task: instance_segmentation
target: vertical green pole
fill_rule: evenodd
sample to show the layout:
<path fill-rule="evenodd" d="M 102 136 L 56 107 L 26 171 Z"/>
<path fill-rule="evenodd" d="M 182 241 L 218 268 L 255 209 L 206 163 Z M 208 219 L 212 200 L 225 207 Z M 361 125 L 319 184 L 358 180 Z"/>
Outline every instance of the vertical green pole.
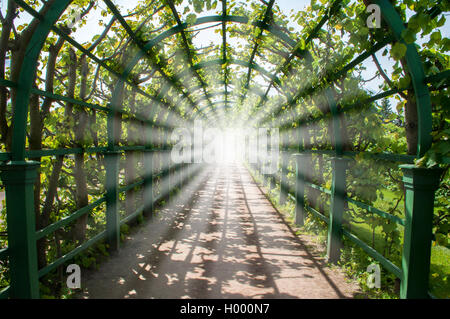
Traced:
<path fill-rule="evenodd" d="M 195 162 L 195 158 L 194 154 L 195 150 L 195 140 L 194 140 L 191 145 L 191 155 L 190 160 L 189 179 L 193 178 L 192 177 L 196 167 Z M 192 136 L 194 136 L 193 133 L 192 131 Z"/>
<path fill-rule="evenodd" d="M 342 223 L 344 208 L 346 193 L 346 171 L 348 164 L 348 160 L 340 157 L 336 157 L 332 159 L 332 174 L 331 201 L 330 219 L 328 233 L 327 252 L 328 260 L 329 262 L 336 263 L 340 258 L 340 251 L 342 247 Z"/>
<path fill-rule="evenodd" d="M 247 135 L 245 135 L 244 142 L 244 147 L 243 162 L 245 163 L 249 163 L 249 155 L 248 151 L 249 147 L 249 136 Z"/>
<path fill-rule="evenodd" d="M 179 177 L 178 180 L 180 184 L 180 186 L 179 184 L 180 189 L 184 187 L 185 183 L 186 163 L 183 161 L 179 171 L 178 174 Z"/>
<path fill-rule="evenodd" d="M 257 172 L 260 176 L 261 172 L 261 162 L 260 141 L 259 130 L 257 130 L 256 140 L 257 150 L 257 156 L 256 154 L 257 162 Z"/>
<path fill-rule="evenodd" d="M 188 168 L 187 173 L 188 179 L 187 183 L 190 180 L 192 175 L 194 163 L 194 152 L 195 150 L 194 145 L 195 144 L 191 143 L 190 148 L 191 152 L 189 158 Z M 193 133 L 191 133 L 191 136 L 193 136 Z"/>
<path fill-rule="evenodd" d="M 295 223 L 300 226 L 304 226 L 304 220 L 306 216 L 305 205 L 305 166 L 306 160 L 305 154 L 295 154 L 296 162 L 296 178 L 295 195 L 296 199 L 295 214 Z"/>
<path fill-rule="evenodd" d="M 147 217 L 151 217 L 153 213 L 153 207 L 154 197 L 153 193 L 154 179 L 154 151 L 152 150 L 153 126 L 148 124 L 145 127 L 145 145 L 146 147 L 143 153 L 144 182 L 143 189 L 143 198 L 144 206 L 143 215 Z"/>
<path fill-rule="evenodd" d="M 187 159 L 184 158 L 183 160 L 182 167 L 180 173 L 180 189 L 184 188 L 185 184 L 186 186 L 187 164 Z"/>
<path fill-rule="evenodd" d="M 255 141 L 254 132 L 251 132 L 248 138 L 248 144 L 247 148 L 248 150 L 247 152 L 248 162 L 253 170 L 256 170 L 256 166 L 257 160 L 256 155 L 257 147 L 257 143 L 255 143 Z M 255 146 L 256 144 L 256 148 Z"/>
<path fill-rule="evenodd" d="M 154 174 L 153 163 L 153 156 L 154 152 L 150 149 L 144 150 L 144 215 L 151 217 L 153 212 L 153 204 L 154 200 L 153 191 L 153 178 Z"/>
<path fill-rule="evenodd" d="M 274 189 L 276 184 L 275 182 L 276 176 L 275 174 L 271 174 L 270 177 L 270 186 L 269 184 L 270 189 Z"/>
<path fill-rule="evenodd" d="M 170 145 L 170 133 L 166 130 L 164 139 L 165 141 L 165 147 L 164 145 L 165 153 L 164 151 L 165 156 L 165 160 L 167 164 L 167 188 L 168 186 L 167 193 L 167 199 L 169 202 L 171 198 L 172 184 L 173 183 L 172 176 L 172 165 L 170 155 Z"/>
<path fill-rule="evenodd" d="M 191 158 L 190 160 L 190 155 L 185 157 L 185 170 L 184 177 L 185 179 L 183 183 L 183 187 L 187 186 L 190 178 L 190 164 Z M 190 149 L 191 147 L 191 145 L 186 146 Z M 191 151 L 192 153 L 192 150 Z"/>
<path fill-rule="evenodd" d="M 189 144 L 188 144 L 184 146 L 186 150 L 189 150 L 187 154 L 183 158 L 183 165 L 182 184 L 182 188 L 186 187 L 188 183 L 189 179 L 189 175 L 190 161 L 190 154 L 192 151 L 190 141 Z"/>
<path fill-rule="evenodd" d="M 272 149 L 271 148 L 270 136 L 268 136 L 266 137 L 267 145 L 264 146 L 264 151 L 266 154 L 265 165 L 263 169 L 264 169 L 264 179 L 266 185 L 267 183 L 270 190 L 271 186 L 271 175 L 269 172 L 269 167 L 271 167 L 272 162 L 271 153 Z"/>
<path fill-rule="evenodd" d="M 11 162 L 0 167 L 1 172 L 0 176 L 5 186 L 6 190 L 7 223 L 8 231 L 8 243 L 10 270 L 9 269 L 11 283 L 10 298 L 33 299 L 39 298 L 39 289 L 37 255 L 35 235 L 36 230 L 35 225 L 34 198 L 34 184 L 38 176 L 39 162 Z"/>
<path fill-rule="evenodd" d="M 289 154 L 289 153 L 285 151 L 282 151 L 281 154 L 281 168 L 280 189 L 280 197 L 279 201 L 282 206 L 286 203 L 288 188 L 287 190 L 287 182 L 288 184 L 287 177 L 288 170 L 287 170 Z"/>
<path fill-rule="evenodd" d="M 111 250 L 116 250 L 119 248 L 120 238 L 120 220 L 119 211 L 118 188 L 119 163 L 121 152 L 110 151 L 105 153 L 106 169 L 106 233 L 107 241 Z"/>
<path fill-rule="evenodd" d="M 276 159 L 274 159 L 272 152 L 273 152 L 272 141 L 273 137 L 272 136 L 272 132 L 273 131 L 269 130 L 269 135 L 271 135 L 267 137 L 268 147 L 267 145 L 268 159 L 268 164 L 266 169 L 267 172 L 267 176 L 269 184 L 269 190 L 271 190 L 276 187 L 275 186 L 275 181 L 276 171 L 274 172 L 270 171 L 272 170 L 273 164 L 274 166 L 275 164 L 278 169 L 278 164 Z M 271 170 L 269 171 L 267 171 L 267 170 Z"/>
<path fill-rule="evenodd" d="M 255 157 L 254 155 L 255 162 L 254 166 L 256 173 L 259 173 L 259 137 L 257 129 L 256 132 L 254 139 L 254 143 L 255 147 L 254 151 L 255 153 Z"/>
<path fill-rule="evenodd" d="M 108 146 L 108 150 L 105 154 L 105 159 L 106 179 L 105 183 L 106 191 L 106 240 L 111 251 L 115 251 L 119 249 L 120 241 L 120 224 L 118 186 L 120 152 L 116 152 L 115 148 L 120 138 L 120 132 L 119 128 L 120 120 L 117 115 L 116 109 L 117 109 L 116 103 L 112 103 L 109 110 L 107 120 Z M 123 81 L 119 80 L 119 81 L 114 92 L 113 101 L 121 100 L 118 95 L 123 94 Z"/>
<path fill-rule="evenodd" d="M 402 261 L 402 277 L 400 293 L 400 298 L 429 298 L 428 291 L 428 285 L 430 266 L 433 215 L 434 203 L 434 194 L 439 185 L 442 169 L 436 169 L 418 168 L 411 165 L 401 165 L 404 174 L 403 179 L 405 190 L 405 222 L 404 241 Z"/>
<path fill-rule="evenodd" d="M 278 163 L 277 159 L 274 159 L 274 157 L 272 153 L 272 145 L 270 148 L 269 154 L 270 158 L 270 165 L 267 167 L 269 167 L 271 171 L 274 165 L 275 166 L 275 170 L 270 172 L 268 176 L 269 178 L 269 187 L 270 189 L 274 189 L 276 185 L 276 177 L 278 170 Z M 279 154 L 277 157 L 278 158 Z M 271 145 L 271 141 L 270 144 Z"/>
<path fill-rule="evenodd" d="M 175 180 L 174 184 L 177 188 L 181 189 L 183 186 L 182 182 L 183 180 L 184 167 L 184 163 L 179 163 L 179 165 L 176 165 L 176 169 L 174 171 L 174 176 Z"/>

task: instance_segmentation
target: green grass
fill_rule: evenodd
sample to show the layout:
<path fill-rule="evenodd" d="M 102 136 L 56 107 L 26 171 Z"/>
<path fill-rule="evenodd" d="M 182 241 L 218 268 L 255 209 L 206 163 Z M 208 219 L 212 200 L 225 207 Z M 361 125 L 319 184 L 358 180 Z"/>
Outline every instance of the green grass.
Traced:
<path fill-rule="evenodd" d="M 438 298 L 450 298 L 450 254 L 450 249 L 443 246 L 434 245 L 431 252 L 430 273 L 430 292 Z M 351 232 L 368 244 L 372 246 L 372 227 L 368 224 L 356 224 L 352 223 Z M 375 230 L 374 248 L 382 254 L 384 246 L 384 240 L 379 226 Z M 399 226 L 400 234 L 400 239 L 403 244 L 403 227 Z M 396 265 L 400 267 L 400 259 L 392 260 Z"/>

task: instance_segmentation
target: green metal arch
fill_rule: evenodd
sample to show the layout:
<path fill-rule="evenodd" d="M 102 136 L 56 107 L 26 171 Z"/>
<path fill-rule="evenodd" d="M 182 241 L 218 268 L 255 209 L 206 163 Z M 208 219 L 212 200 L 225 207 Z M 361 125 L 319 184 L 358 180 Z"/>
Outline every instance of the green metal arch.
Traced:
<path fill-rule="evenodd" d="M 190 27 L 208 23 L 221 22 L 232 22 L 244 24 L 250 23 L 248 17 L 227 15 L 214 15 L 212 16 L 202 17 L 197 19 L 194 23 L 190 24 L 184 23 L 171 28 L 171 29 L 164 31 L 160 34 L 152 39 L 146 42 L 144 46 L 145 50 L 149 50 L 165 39 L 178 33 Z M 266 30 L 285 42 L 292 47 L 296 46 L 297 42 L 293 40 L 277 26 L 265 24 L 261 21 L 251 22 L 251 25 Z M 123 74 L 124 77 L 128 77 L 134 67 L 144 56 L 143 52 L 138 52 L 135 56 L 125 68 Z M 299 57 L 309 53 L 301 50 L 297 50 Z"/>
<path fill-rule="evenodd" d="M 222 100 L 220 101 L 213 102 L 211 103 L 213 106 L 216 105 L 233 104 L 236 102 L 234 101 L 227 100 Z M 206 105 L 198 110 L 198 112 L 193 113 L 198 115 L 198 114 L 203 111 L 206 110 L 211 107 L 210 105 Z"/>
<path fill-rule="evenodd" d="M 26 134 L 26 129 L 29 106 L 29 100 L 34 79 L 31 75 L 36 73 L 38 59 L 44 44 L 53 26 L 64 12 L 72 0 L 60 0 L 54 2 L 45 13 L 45 19 L 39 23 L 36 30 L 33 34 L 31 40 L 28 44 L 21 68 L 18 82 L 17 83 L 17 97 L 14 107 L 12 125 L 13 125 L 12 146 L 12 161 L 16 161 L 20 162 L 25 160 Z"/>
<path fill-rule="evenodd" d="M 232 109 L 233 107 L 228 104 L 234 104 L 232 103 L 223 103 L 227 101 L 220 101 L 212 104 L 218 104 L 218 106 L 214 108 L 214 110 L 226 109 Z M 204 106 L 206 107 L 202 108 L 202 112 L 206 110 L 209 109 L 207 112 L 204 113 L 206 116 L 213 111 L 213 109 L 210 109 L 209 110 L 210 106 Z M 190 116 L 193 118 L 191 119 L 195 120 L 198 116 L 200 113 L 201 112 L 196 112 Z M 231 102 L 233 101 L 229 101 L 227 102 Z"/>
<path fill-rule="evenodd" d="M 249 91 L 249 93 L 256 95 L 262 98 L 264 98 L 264 93 L 260 92 L 251 88 L 247 91 Z M 223 91 L 211 93 L 207 95 L 209 95 L 209 97 L 220 96 L 224 95 L 227 93 L 224 89 Z M 206 96 L 202 96 L 202 97 L 198 99 L 194 102 L 199 103 L 200 103 L 206 100 L 207 100 L 207 98 Z M 191 92 L 194 92 L 199 90 L 202 88 L 195 88 L 197 89 L 192 89 Z"/>
<path fill-rule="evenodd" d="M 406 56 L 405 56 L 414 90 L 416 99 L 418 118 L 418 135 L 417 156 L 421 157 L 430 149 L 432 142 L 432 138 L 431 134 L 432 130 L 432 120 L 431 99 L 428 87 L 425 78 L 425 73 L 422 62 L 417 50 L 415 43 L 408 44 L 403 40 L 402 33 L 405 29 L 405 25 L 393 6 L 388 0 L 375 0 L 374 2 L 380 6 L 382 15 L 384 16 L 384 20 L 388 23 L 397 40 L 401 42 L 407 46 Z"/>
<path fill-rule="evenodd" d="M 234 101 L 227 100 L 229 101 L 227 101 L 223 100 L 225 101 L 214 102 L 210 105 L 207 105 L 198 110 L 198 112 L 190 112 L 187 114 L 189 119 L 190 118 L 194 115 L 195 115 L 194 119 L 195 118 L 202 112 L 207 109 L 212 107 L 218 104 L 226 102 L 229 103 L 237 103 Z M 250 93 L 258 96 L 262 98 L 266 98 L 265 97 L 264 93 L 258 91 L 251 88 L 247 91 Z M 222 92 L 218 92 L 211 94 L 209 95 L 211 96 L 218 96 L 225 95 L 227 91 L 220 91 Z M 198 103 L 208 99 L 205 95 L 203 97 L 195 101 Z M 201 90 L 201 87 L 198 87 L 197 90 Z M 205 116 L 207 115 L 206 113 Z"/>
<path fill-rule="evenodd" d="M 213 15 L 215 16 L 210 16 L 198 18 L 195 22 L 191 24 L 183 23 L 163 32 L 149 41 L 146 42 L 143 46 L 144 50 L 148 51 L 160 42 L 167 38 L 176 34 L 190 27 L 207 23 L 222 22 L 232 22 L 244 24 L 249 24 L 249 18 L 244 16 L 222 15 Z M 251 22 L 251 25 L 266 30 L 287 43 L 294 48 L 297 44 L 297 42 L 293 40 L 276 25 L 269 25 L 261 21 Z M 249 62 L 247 62 L 240 60 L 231 60 L 234 64 L 238 64 L 256 70 L 272 79 L 275 83 L 280 84 L 279 78 L 271 74 L 261 67 L 254 63 L 251 66 Z M 139 61 L 145 56 L 144 52 L 139 51 L 124 69 L 124 71 L 121 76 L 121 79 L 126 79 Z M 304 57 L 309 61 L 311 57 L 310 53 L 306 50 L 296 49 L 295 51 L 299 57 Z M 222 59 L 220 64 L 224 64 Z"/>
<path fill-rule="evenodd" d="M 226 91 L 222 90 L 224 91 L 216 92 L 208 94 L 208 97 L 207 96 L 203 96 L 196 100 L 197 106 L 200 106 L 200 102 L 201 103 L 207 100 L 209 96 L 210 97 L 217 97 L 224 96 L 226 93 Z M 211 106 L 216 104 L 218 102 L 212 102 L 210 106 L 209 103 L 207 106 L 211 107 Z M 199 111 L 203 109 L 205 107 L 203 107 L 199 109 Z"/>
<path fill-rule="evenodd" d="M 264 75 L 269 78 L 278 85 L 282 85 L 279 79 L 276 75 L 272 74 L 254 62 L 251 64 L 247 61 L 236 59 L 231 58 L 226 60 L 221 59 L 217 59 L 201 62 L 193 66 L 183 70 L 177 75 L 181 77 L 187 76 L 187 75 L 190 70 L 197 70 L 217 65 L 226 65 L 224 64 L 238 65 L 249 68 L 258 72 Z"/>

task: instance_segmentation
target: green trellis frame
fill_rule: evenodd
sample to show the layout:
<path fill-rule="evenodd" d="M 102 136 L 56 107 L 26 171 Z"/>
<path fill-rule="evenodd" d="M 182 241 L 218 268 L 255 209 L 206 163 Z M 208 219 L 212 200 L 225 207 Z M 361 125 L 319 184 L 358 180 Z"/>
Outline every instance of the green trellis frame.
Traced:
<path fill-rule="evenodd" d="M 207 106 L 200 108 L 180 83 L 183 72 L 172 77 L 168 75 L 156 64 L 152 64 L 189 104 L 193 111 L 185 120 L 192 121 L 199 115 L 207 119 L 210 113 L 222 108 L 231 108 L 236 101 L 229 101 L 228 69 L 224 71 L 223 90 L 224 101 L 214 104 L 210 99 L 211 95 L 197 70 L 214 65 L 224 65 L 237 64 L 248 68 L 245 90 L 241 97 L 241 101 L 246 98 L 253 69 L 271 80 L 265 94 L 259 95 L 261 100 L 255 109 L 262 109 L 272 86 L 279 83 L 278 74 L 296 57 L 304 59 L 307 65 L 312 62 L 310 52 L 299 49 L 299 42 L 294 41 L 278 26 L 268 21 L 275 0 L 269 1 L 263 17 L 249 25 L 259 29 L 258 38 L 266 31 L 292 48 L 285 62 L 272 75 L 254 62 L 259 44 L 254 45 L 249 62 L 228 57 L 226 23 L 250 24 L 247 17 L 228 15 L 227 1 L 222 1 L 222 15 L 211 16 L 198 18 L 193 24 L 182 23 L 172 1 L 167 1 L 178 24 L 146 42 L 138 38 L 114 4 L 108 0 L 104 1 L 133 41 L 140 49 L 121 74 L 115 71 L 55 25 L 72 0 L 56 0 L 46 12 L 37 12 L 21 0 L 14 1 L 40 22 L 28 47 L 18 82 L 14 83 L 5 79 L 0 79 L 0 85 L 17 90 L 17 99 L 14 107 L 12 148 L 10 153 L 0 153 L 0 161 L 5 162 L 1 169 L 1 177 L 6 188 L 8 219 L 8 235 L 9 247 L 0 251 L 0 259 L 10 258 L 11 286 L 0 293 L 2 298 L 39 298 L 38 279 L 100 240 L 106 238 L 113 248 L 118 248 L 118 226 L 144 211 L 151 214 L 153 203 L 165 194 L 155 197 L 152 190 L 154 177 L 171 176 L 172 170 L 183 169 L 185 165 L 170 166 L 156 175 L 148 174 L 141 181 L 120 188 L 118 184 L 118 159 L 122 151 L 140 151 L 146 154 L 144 162 L 147 172 L 152 170 L 154 154 L 165 150 L 155 148 L 151 142 L 151 129 L 147 133 L 147 144 L 138 146 L 119 146 L 115 137 L 117 129 L 114 119 L 117 114 L 127 115 L 131 119 L 145 124 L 148 128 L 157 127 L 169 132 L 172 126 L 164 123 L 155 123 L 140 116 L 124 112 L 116 102 L 123 85 L 131 86 L 139 94 L 153 102 L 172 109 L 179 115 L 184 116 L 176 105 L 170 105 L 162 100 L 163 94 L 149 95 L 128 78 L 139 61 L 149 58 L 151 49 L 163 40 L 177 34 L 181 35 L 190 65 L 185 72 L 194 72 L 200 83 L 197 89 L 203 90 Z M 361 104 L 395 94 L 399 90 L 389 90 L 338 112 L 336 101 L 329 92 L 330 84 L 343 76 L 372 54 L 394 41 L 404 41 L 400 37 L 405 25 L 388 0 L 376 0 L 385 19 L 388 23 L 394 35 L 375 45 L 337 72 L 325 76 L 322 83 L 327 87 L 326 94 L 335 133 L 334 151 L 322 152 L 333 156 L 333 184 L 330 191 L 303 179 L 301 155 L 297 155 L 298 173 L 295 197 L 299 224 L 307 211 L 327 221 L 326 217 L 306 205 L 302 197 L 304 187 L 312 187 L 331 195 L 332 203 L 328 247 L 329 258 L 334 261 L 338 258 L 340 242 L 343 235 L 347 236 L 402 280 L 401 298 L 427 297 L 432 212 L 434 191 L 438 184 L 440 171 L 415 168 L 410 165 L 402 166 L 406 188 L 406 219 L 400 219 L 345 196 L 345 158 L 356 155 L 342 150 L 342 140 L 339 136 L 339 113 L 355 109 Z M 104 154 L 107 159 L 107 192 L 104 197 L 75 212 L 71 216 L 36 232 L 34 227 L 33 196 L 33 185 L 40 164 L 26 160 L 33 157 L 75 154 L 94 153 Z M 108 146 L 88 149 L 63 149 L 35 151 L 26 151 L 26 135 L 29 100 L 31 93 L 101 111 L 108 117 Z M 33 88 L 34 73 L 41 50 L 51 30 L 117 78 L 117 84 L 110 104 L 106 107 L 85 102 Z M 405 240 L 403 261 L 401 269 L 393 264 L 353 235 L 342 229 L 341 219 L 344 201 L 348 201 L 372 212 L 405 226 Z M 88 213 L 103 203 L 107 204 L 107 229 L 43 269 L 37 269 L 36 254 L 36 241 Z M 417 100 L 419 119 L 419 138 L 417 157 L 422 157 L 431 145 L 431 105 L 427 84 L 449 77 L 449 71 L 427 78 L 414 44 L 408 44 L 406 58 Z M 223 32 L 222 56 L 218 59 L 193 65 L 185 30 L 192 27 L 213 22 L 221 23 Z M 117 210 L 117 194 L 145 184 L 144 204 L 131 216 L 119 221 Z M 319 88 L 310 86 L 299 91 L 288 99 L 287 103 L 261 120 L 260 124 L 267 122 L 269 116 L 280 114 L 285 107 L 295 106 L 300 97 L 310 95 Z M 336 0 L 305 40 L 306 47 L 329 18 L 339 10 L 342 1 Z M 410 164 L 415 157 L 395 154 L 374 155 L 386 159 Z M 300 142 L 296 150 L 304 154 L 309 153 Z M 300 126 L 322 118 L 297 121 Z M 440 12 L 439 7 L 432 12 L 436 17 Z M 283 169 L 280 180 L 284 179 L 287 171 Z"/>

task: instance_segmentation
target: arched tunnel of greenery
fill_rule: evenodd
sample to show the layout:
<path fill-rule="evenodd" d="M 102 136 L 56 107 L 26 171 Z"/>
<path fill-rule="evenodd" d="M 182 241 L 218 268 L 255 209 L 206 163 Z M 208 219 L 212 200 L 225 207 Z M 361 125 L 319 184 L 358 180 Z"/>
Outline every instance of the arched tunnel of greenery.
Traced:
<path fill-rule="evenodd" d="M 134 1 L 46 0 L 11 0 L 2 2 L 0 52 L 0 133 L 2 194 L 6 192 L 0 217 L 0 297 L 5 298 L 37 298 L 50 294 L 61 295 L 61 267 L 74 262 L 90 267 L 102 251 L 119 249 L 121 236 L 131 221 L 148 218 L 205 165 L 188 160 L 174 163 L 170 152 L 177 141 L 172 136 L 177 127 L 193 131 L 195 122 L 207 127 L 246 129 L 252 139 L 262 127 L 278 130 L 280 147 L 275 161 L 276 172 L 264 173 L 258 154 L 244 154 L 246 160 L 255 155 L 258 162 L 247 164 L 248 169 L 268 181 L 275 204 L 294 215 L 295 223 L 305 230 L 326 231 L 329 261 L 339 262 L 358 276 L 374 261 L 383 266 L 383 286 L 393 288 L 398 281 L 401 298 L 450 297 L 449 172 L 450 159 L 449 78 L 448 1 L 312 0 L 301 10 L 285 11 L 293 3 L 271 0 L 148 0 Z"/>

